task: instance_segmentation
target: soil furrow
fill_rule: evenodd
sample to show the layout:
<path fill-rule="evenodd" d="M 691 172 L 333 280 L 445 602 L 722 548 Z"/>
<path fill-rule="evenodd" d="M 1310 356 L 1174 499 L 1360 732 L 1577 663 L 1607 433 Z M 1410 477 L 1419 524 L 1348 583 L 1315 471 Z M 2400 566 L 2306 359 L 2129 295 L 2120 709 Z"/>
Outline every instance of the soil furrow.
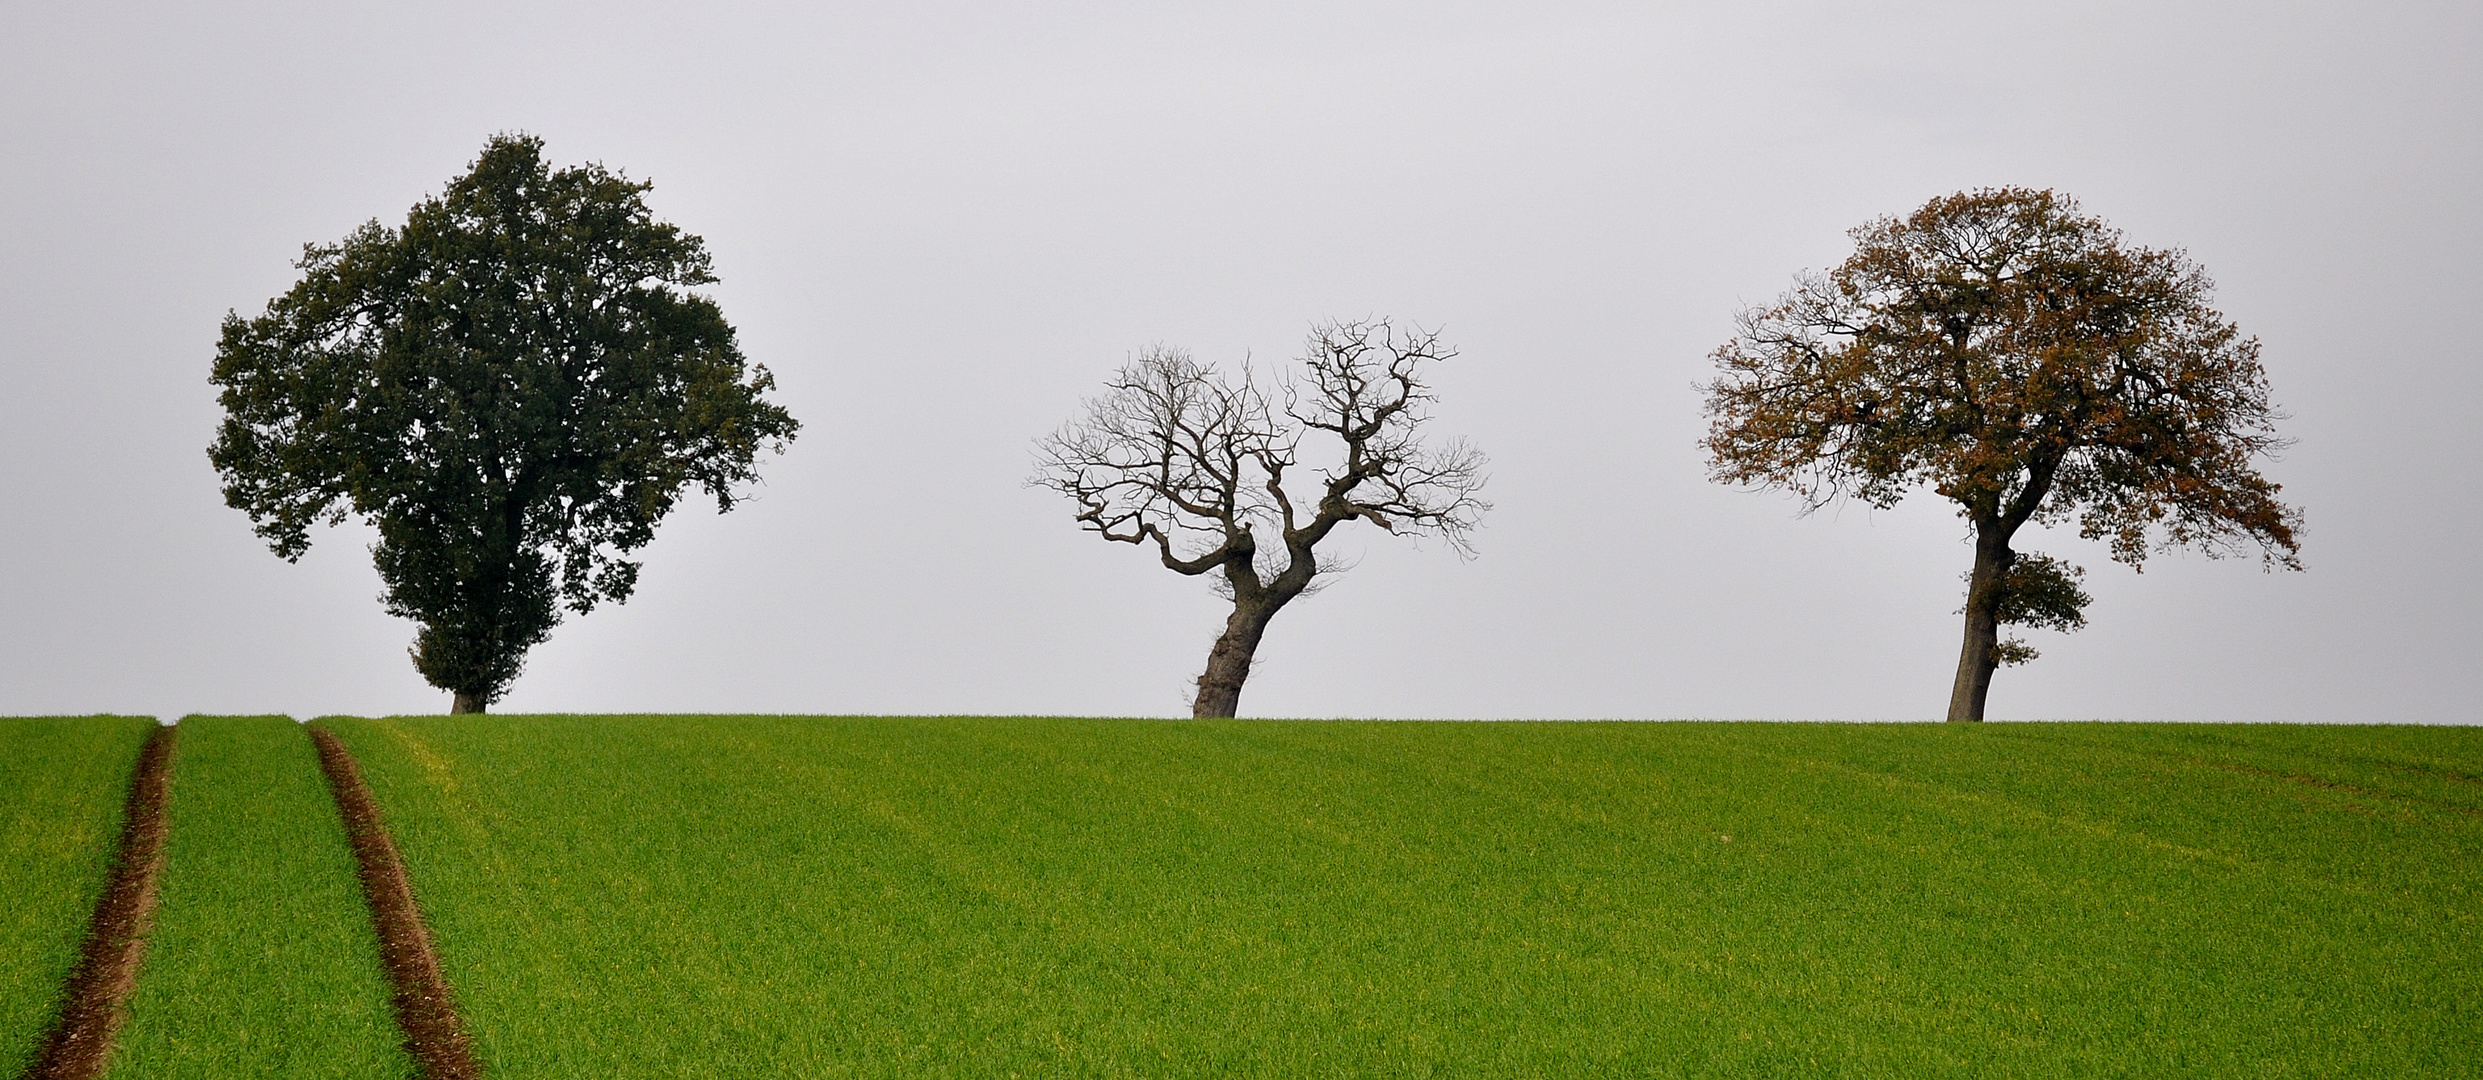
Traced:
<path fill-rule="evenodd" d="M 29 1080 L 92 1080 L 103 1075 L 142 961 L 156 900 L 168 826 L 169 779 L 177 728 L 159 725 L 144 742 L 127 799 L 113 867 L 90 922 L 79 960 L 67 983 L 61 1011 L 26 1075 Z"/>
<path fill-rule="evenodd" d="M 409 1052 L 424 1076 L 433 1080 L 468 1080 L 481 1076 L 414 898 L 398 851 L 385 828 L 376 805 L 349 750 L 332 733 L 314 728 L 311 732 L 360 868 L 360 876 L 377 931 L 383 964 L 391 983 L 393 1004 Z"/>

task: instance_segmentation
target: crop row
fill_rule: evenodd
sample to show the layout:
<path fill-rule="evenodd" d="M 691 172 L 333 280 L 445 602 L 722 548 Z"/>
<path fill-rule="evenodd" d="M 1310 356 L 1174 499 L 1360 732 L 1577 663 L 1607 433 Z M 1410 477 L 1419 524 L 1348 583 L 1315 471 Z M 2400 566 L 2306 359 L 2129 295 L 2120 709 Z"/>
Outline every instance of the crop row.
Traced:
<path fill-rule="evenodd" d="M 191 718 L 180 723 L 169 800 L 170 827 L 141 964 L 108 1065 L 112 1077 L 404 1077 L 412 1073 L 398 1040 L 350 853 L 302 726 L 283 717 Z M 13 911 L 9 956 L 27 958 L 6 968 L 7 1013 L 0 1015 L 0 1076 L 26 1069 L 55 1010 L 103 877 L 136 749 L 152 720 L 0 720 L 13 774 L 0 813 L 0 910 Z"/>

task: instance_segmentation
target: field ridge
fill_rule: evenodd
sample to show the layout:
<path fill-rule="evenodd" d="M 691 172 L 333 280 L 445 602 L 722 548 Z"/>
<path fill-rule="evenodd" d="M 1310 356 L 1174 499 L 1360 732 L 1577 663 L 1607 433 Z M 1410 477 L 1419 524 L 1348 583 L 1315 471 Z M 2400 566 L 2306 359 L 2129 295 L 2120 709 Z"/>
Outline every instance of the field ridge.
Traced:
<path fill-rule="evenodd" d="M 169 828 L 170 777 L 178 729 L 160 725 L 146 738 L 129 792 L 113 868 L 95 909 L 77 965 L 70 978 L 58 1021 L 46 1034 L 28 1080 L 91 1080 L 104 1074 L 117 1032 L 126 1017 L 126 1001 L 143 960 Z"/>
<path fill-rule="evenodd" d="M 406 876 L 403 861 L 351 752 L 330 732 L 315 727 L 309 731 L 346 828 L 379 939 L 382 963 L 392 987 L 392 1002 L 410 1054 L 425 1077 L 435 1080 L 473 1080 L 482 1074 L 454 1005 L 454 1000 Z"/>

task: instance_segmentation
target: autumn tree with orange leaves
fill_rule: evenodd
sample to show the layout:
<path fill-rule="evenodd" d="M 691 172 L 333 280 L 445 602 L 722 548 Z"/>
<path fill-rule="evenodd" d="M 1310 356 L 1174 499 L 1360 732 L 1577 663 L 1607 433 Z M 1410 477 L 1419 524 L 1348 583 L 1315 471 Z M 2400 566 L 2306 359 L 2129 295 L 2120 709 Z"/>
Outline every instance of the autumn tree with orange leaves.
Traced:
<path fill-rule="evenodd" d="M 2084 537 L 2109 541 L 2113 558 L 2138 569 L 2150 553 L 2186 546 L 2216 556 L 2256 550 L 2266 567 L 2298 569 L 2299 514 L 2255 465 L 2281 447 L 2257 344 L 2210 306 L 2211 280 L 2184 252 L 2127 246 L 2118 231 L 2053 191 L 1985 189 L 1935 199 L 1903 219 L 1885 218 L 1853 230 L 1857 251 L 1828 274 L 1806 274 L 1778 301 L 1741 312 L 1737 336 L 1711 354 L 1723 373 L 1705 386 L 1711 477 L 1720 482 L 1788 489 L 1813 510 L 1843 496 L 1885 509 L 1922 486 L 1954 501 L 1971 528 L 1975 561 L 1967 577 L 1964 640 L 1946 719 L 1981 721 L 1994 669 L 2035 657 L 2025 642 L 1999 636 L 2004 624 L 2074 629 L 2084 624 L 2080 568 L 2010 546 L 2022 526 L 2076 520 Z"/>

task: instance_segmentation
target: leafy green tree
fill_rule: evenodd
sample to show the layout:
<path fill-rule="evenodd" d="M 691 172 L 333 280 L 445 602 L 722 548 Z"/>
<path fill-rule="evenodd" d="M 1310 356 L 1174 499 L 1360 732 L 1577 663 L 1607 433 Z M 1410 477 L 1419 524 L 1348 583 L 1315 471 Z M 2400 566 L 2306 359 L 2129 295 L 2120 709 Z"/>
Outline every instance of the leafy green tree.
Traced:
<path fill-rule="evenodd" d="M 628 559 L 693 482 L 731 510 L 762 446 L 781 452 L 799 426 L 784 409 L 761 399 L 774 382 L 764 366 L 748 365 L 716 303 L 687 289 L 716 281 L 701 239 L 655 219 L 642 197 L 650 187 L 593 165 L 551 170 L 541 158 L 541 139 L 519 135 L 494 137 L 468 172 L 413 208 L 402 229 L 370 222 L 335 244 L 305 246 L 302 280 L 253 320 L 227 315 L 212 377 L 226 415 L 210 453 L 229 505 L 247 512 L 277 555 L 294 561 L 309 547 L 308 527 L 361 515 L 380 535 L 372 550 L 388 611 L 420 625 L 410 654 L 426 681 L 453 694 L 455 712 L 480 712 L 500 697 L 567 610 L 580 614 L 629 597 L 641 567 Z"/>
<path fill-rule="evenodd" d="M 2124 246 L 2119 232 L 2056 193 L 2009 188 L 1938 197 L 1904 219 L 1883 219 L 1853 230 L 1857 251 L 1827 275 L 1807 275 L 1776 303 L 1743 311 L 1738 335 L 1712 354 L 1724 375 L 1704 387 L 1714 479 L 1791 490 L 1813 509 L 1843 495 L 1886 508 L 1921 486 L 1954 501 L 1973 532 L 1976 559 L 1968 576 L 1964 641 L 1947 719 L 1980 721 L 1995 667 L 2033 659 L 2034 650 L 1998 633 L 2008 623 L 2071 631 L 2084 624 L 2080 569 L 2047 556 L 2013 551 L 2011 541 L 2022 526 L 2077 520 L 2084 537 L 2109 540 L 2113 558 L 2139 568 L 2151 551 L 2190 546 L 2218 556 L 2256 546 L 2267 565 L 2297 569 L 2299 516 L 2254 464 L 2280 448 L 2258 346 L 2209 305 L 2210 278 L 2181 252 Z"/>

